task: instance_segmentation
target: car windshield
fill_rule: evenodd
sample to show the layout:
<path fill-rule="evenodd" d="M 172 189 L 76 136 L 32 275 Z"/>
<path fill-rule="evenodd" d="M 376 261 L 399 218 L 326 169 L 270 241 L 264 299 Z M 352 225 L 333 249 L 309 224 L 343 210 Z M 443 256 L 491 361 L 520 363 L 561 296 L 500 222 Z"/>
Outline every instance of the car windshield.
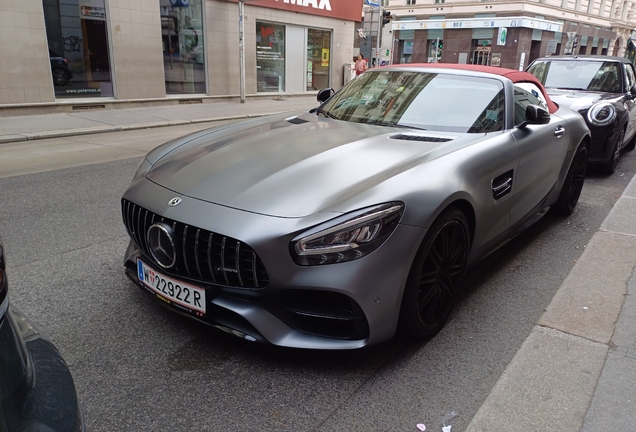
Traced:
<path fill-rule="evenodd" d="M 595 91 L 617 93 L 621 91 L 620 68 L 620 64 L 616 62 L 604 61 L 606 62 L 595 61 L 573 60 L 549 60 L 534 63 L 527 71 L 534 75 L 548 88 L 556 88 Z"/>
<path fill-rule="evenodd" d="M 330 99 L 318 112 L 335 119 L 352 122 L 398 127 L 432 130 L 475 133 L 491 132 L 503 129 L 504 93 L 502 82 L 494 78 L 474 77 L 440 73 L 428 73 L 412 71 L 368 71 L 356 78 Z"/>

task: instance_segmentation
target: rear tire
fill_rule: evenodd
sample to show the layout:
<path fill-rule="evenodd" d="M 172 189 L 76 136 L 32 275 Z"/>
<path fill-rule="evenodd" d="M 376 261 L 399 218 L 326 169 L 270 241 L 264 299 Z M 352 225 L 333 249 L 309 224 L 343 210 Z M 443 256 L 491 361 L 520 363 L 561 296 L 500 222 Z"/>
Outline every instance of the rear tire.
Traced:
<path fill-rule="evenodd" d="M 567 174 L 558 199 L 553 208 L 556 213 L 563 216 L 569 216 L 574 210 L 579 199 L 585 179 L 588 155 L 586 146 L 582 142 L 577 149 Z"/>
<path fill-rule="evenodd" d="M 467 218 L 458 208 L 448 208 L 436 219 L 424 239 L 415 258 L 408 276 L 403 295 L 398 327 L 399 333 L 417 339 L 429 339 L 441 330 L 455 306 L 465 274 L 470 241 L 470 233 Z"/>

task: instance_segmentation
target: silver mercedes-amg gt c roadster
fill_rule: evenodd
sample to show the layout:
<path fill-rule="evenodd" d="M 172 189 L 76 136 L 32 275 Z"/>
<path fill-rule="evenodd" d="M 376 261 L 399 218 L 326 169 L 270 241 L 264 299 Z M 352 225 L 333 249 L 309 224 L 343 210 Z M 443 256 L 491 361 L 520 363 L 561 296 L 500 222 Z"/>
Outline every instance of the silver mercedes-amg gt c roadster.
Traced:
<path fill-rule="evenodd" d="M 430 338 L 441 329 L 456 304 L 466 270 L 551 209 L 564 216 L 574 211 L 584 182 L 590 133 L 581 114 L 553 104 L 538 80 L 528 73 L 493 67 L 436 64 L 392 66 L 368 70 L 335 93 L 329 88 L 317 93 L 320 106 L 308 112 L 265 117 L 204 130 L 158 146 L 143 159 L 121 201 L 123 220 L 131 239 L 124 258 L 127 277 L 168 307 L 244 339 L 288 347 L 319 349 L 353 349 L 383 342 L 399 333 L 418 339 Z"/>

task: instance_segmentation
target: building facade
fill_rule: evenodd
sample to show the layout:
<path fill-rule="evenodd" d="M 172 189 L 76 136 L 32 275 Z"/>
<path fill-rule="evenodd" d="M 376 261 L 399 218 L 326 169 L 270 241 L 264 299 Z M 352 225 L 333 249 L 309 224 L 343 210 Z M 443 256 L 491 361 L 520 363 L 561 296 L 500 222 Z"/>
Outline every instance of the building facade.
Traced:
<path fill-rule="evenodd" d="M 435 61 L 499 66 L 515 69 L 524 69 L 534 59 L 544 56 L 564 54 L 592 54 L 625 56 L 631 44 L 631 33 L 636 24 L 636 1 L 614 0 L 524 0 L 520 1 L 500 0 L 388 0 L 387 7 L 394 17 L 389 34 L 381 50 L 384 55 L 388 54 L 392 63 L 430 62 Z"/>
<path fill-rule="evenodd" d="M 28 106 L 64 106 L 93 101 L 107 103 L 163 101 L 171 99 L 233 97 L 240 93 L 239 26 L 239 0 L 0 0 L 0 108 Z M 302 94 L 330 86 L 339 88 L 344 80 L 343 65 L 352 59 L 355 22 L 360 20 L 363 0 L 245 0 L 244 14 L 245 92 L 249 96 L 277 94 Z"/>

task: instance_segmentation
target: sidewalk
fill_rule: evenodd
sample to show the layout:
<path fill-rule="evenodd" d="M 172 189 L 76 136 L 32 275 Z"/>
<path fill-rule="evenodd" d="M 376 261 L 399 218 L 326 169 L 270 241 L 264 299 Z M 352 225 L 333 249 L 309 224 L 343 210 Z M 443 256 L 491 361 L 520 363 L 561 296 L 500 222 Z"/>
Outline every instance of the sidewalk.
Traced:
<path fill-rule="evenodd" d="M 218 121 L 261 116 L 274 113 L 310 109 L 319 105 L 314 94 L 300 97 L 271 96 L 272 98 L 252 98 L 242 104 L 237 101 L 215 101 L 203 103 L 132 108 L 79 110 L 74 112 L 21 116 L 0 117 L 0 144 L 5 143 L 108 132 Z"/>
<path fill-rule="evenodd" d="M 468 427 L 467 432 L 518 431 L 616 432 L 636 430 L 636 296 L 636 177 L 634 177 L 589 243 L 543 315 L 517 353 Z M 236 101 L 107 110 L 93 110 L 29 116 L 0 117 L 0 144 L 48 138 L 255 117 L 274 113 L 309 109 L 317 105 L 315 95 L 305 97 L 253 99 L 241 104 Z"/>
<path fill-rule="evenodd" d="M 634 177 L 591 240 L 543 315 L 517 353 L 468 427 L 467 432 L 515 431 L 630 432 L 636 429 L 636 275 L 636 178 Z"/>

